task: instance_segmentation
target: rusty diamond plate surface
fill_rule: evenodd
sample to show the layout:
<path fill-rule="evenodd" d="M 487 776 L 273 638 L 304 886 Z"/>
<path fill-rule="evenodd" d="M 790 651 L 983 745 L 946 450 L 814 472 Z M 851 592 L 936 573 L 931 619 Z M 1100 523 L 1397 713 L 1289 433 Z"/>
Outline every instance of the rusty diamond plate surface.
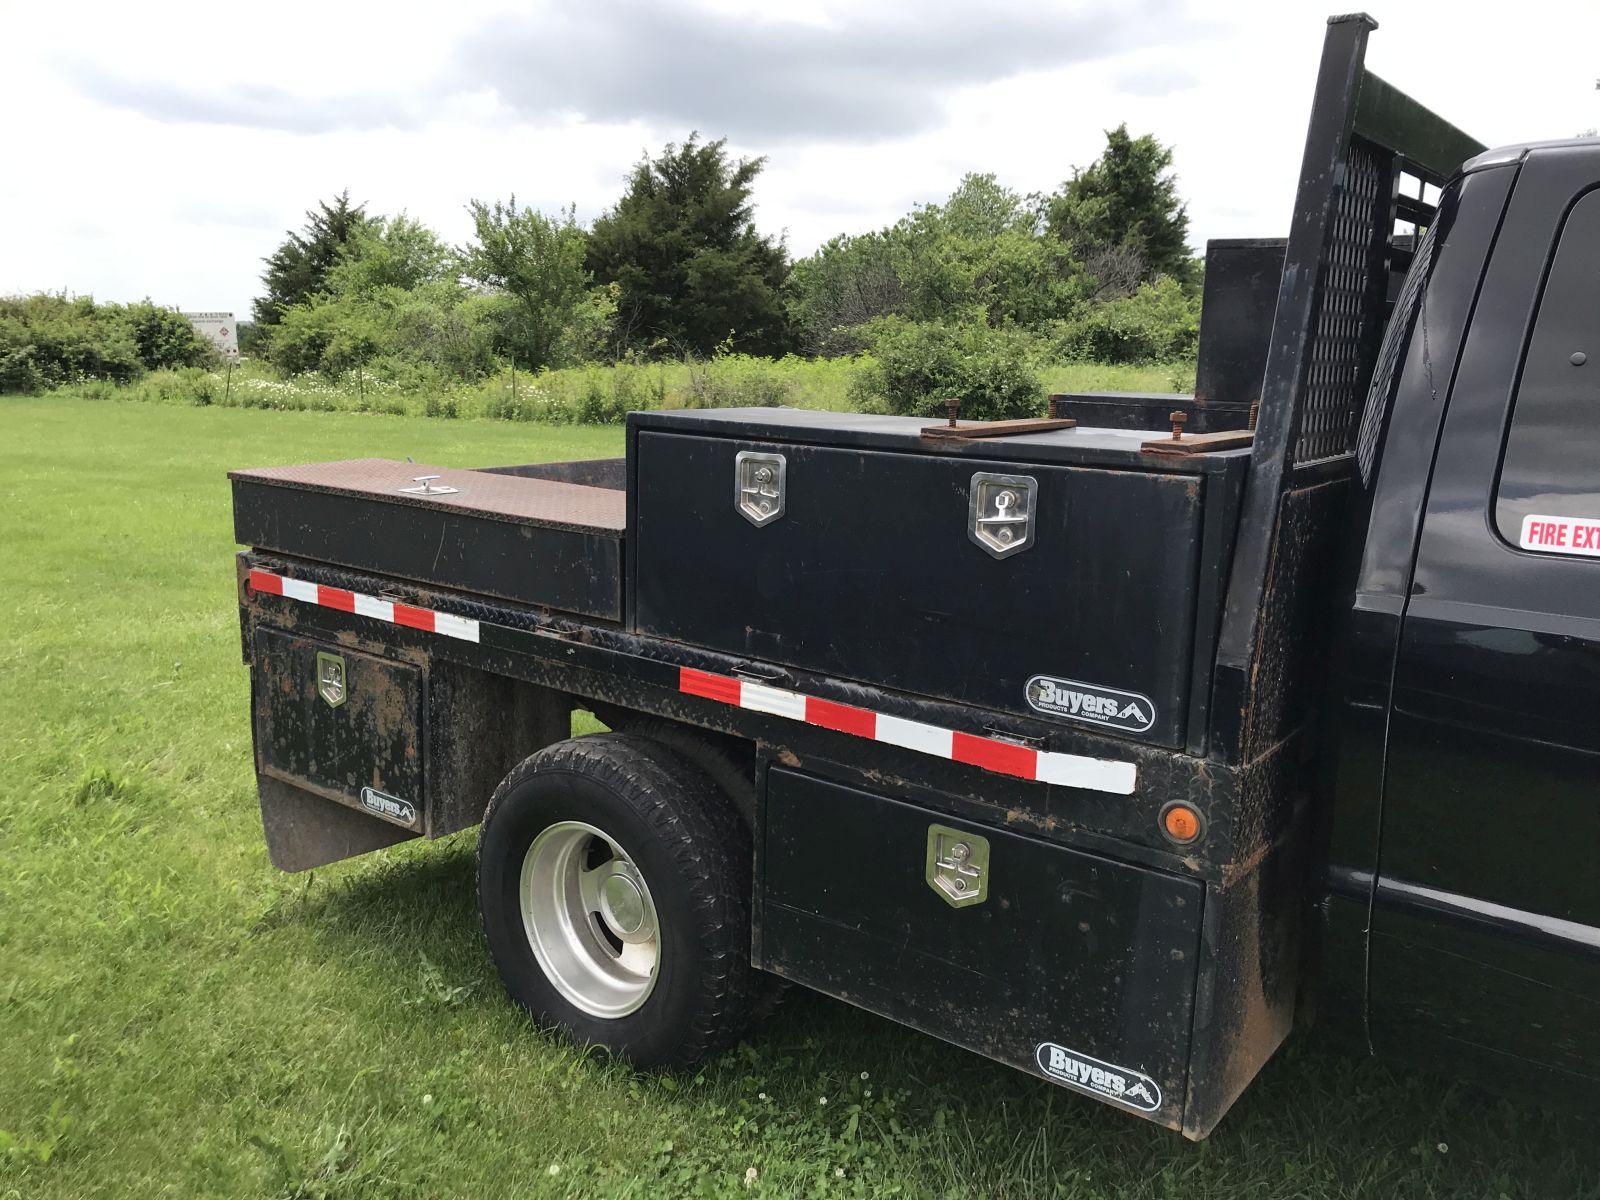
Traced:
<path fill-rule="evenodd" d="M 625 527 L 625 494 L 620 491 L 555 481 L 373 458 L 329 462 L 229 472 L 229 478 L 295 488 L 382 499 L 393 503 L 448 507 L 505 520 L 621 533 Z M 429 486 L 456 488 L 456 492 L 425 495 L 401 491 L 416 486 L 416 476 L 439 476 Z"/>

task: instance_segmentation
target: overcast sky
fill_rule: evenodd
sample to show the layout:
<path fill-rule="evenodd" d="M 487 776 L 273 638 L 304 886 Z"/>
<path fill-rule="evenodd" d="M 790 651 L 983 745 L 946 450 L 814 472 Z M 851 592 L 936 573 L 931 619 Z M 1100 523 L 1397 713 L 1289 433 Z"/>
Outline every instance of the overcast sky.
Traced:
<path fill-rule="evenodd" d="M 1208 238 L 1285 233 L 1324 21 L 1335 0 L 1140 0 L 1095 4 L 1046 0 L 854 0 L 850 2 L 455 0 L 446 5 L 312 3 L 116 4 L 0 1 L 0 294 L 47 289 L 244 313 L 257 292 L 260 263 L 315 200 L 346 188 L 375 214 L 406 210 L 457 242 L 467 236 L 466 201 L 509 195 L 549 211 L 573 202 L 585 221 L 609 206 L 639 156 L 697 130 L 769 162 L 756 187 L 758 223 L 802 255 L 834 233 L 866 231 L 947 194 L 965 171 L 990 171 L 1018 191 L 1048 191 L 1100 151 L 1104 129 L 1122 121 L 1173 146 L 1196 249 Z M 1518 4 L 1376 0 L 1368 66 L 1488 144 L 1573 135 L 1600 125 L 1600 4 L 1595 0 L 1525 0 Z"/>

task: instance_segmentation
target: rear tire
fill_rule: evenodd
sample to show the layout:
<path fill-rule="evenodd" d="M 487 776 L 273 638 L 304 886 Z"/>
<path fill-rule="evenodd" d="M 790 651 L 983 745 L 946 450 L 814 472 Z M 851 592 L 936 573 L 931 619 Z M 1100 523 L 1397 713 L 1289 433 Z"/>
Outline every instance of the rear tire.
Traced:
<path fill-rule="evenodd" d="M 478 842 L 479 905 L 486 942 L 510 996 L 539 1022 L 583 1045 L 602 1045 L 641 1067 L 687 1065 L 736 1041 L 749 1020 L 754 974 L 749 964 L 750 917 L 747 900 L 750 845 L 744 823 L 705 773 L 658 743 L 628 734 L 602 733 L 555 743 L 522 762 L 498 787 L 486 811 Z"/>
<path fill-rule="evenodd" d="M 756 794 L 753 748 L 732 738 L 716 735 L 651 715 L 607 708 L 595 714 L 612 728 L 659 743 L 701 769 L 752 828 L 755 824 Z M 762 1025 L 775 1013 L 792 986 L 787 980 L 764 970 L 752 969 L 753 997 L 749 1025 Z M 752 902 L 752 859 L 747 856 L 743 863 L 742 883 L 747 904 Z"/>

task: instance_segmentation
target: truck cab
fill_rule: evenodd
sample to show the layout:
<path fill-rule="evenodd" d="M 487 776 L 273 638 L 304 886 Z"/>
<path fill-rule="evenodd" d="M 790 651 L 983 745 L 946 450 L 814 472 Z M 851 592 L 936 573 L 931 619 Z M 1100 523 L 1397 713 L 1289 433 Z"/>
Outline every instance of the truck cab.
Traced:
<path fill-rule="evenodd" d="M 1387 331 L 1363 414 L 1360 463 L 1362 532 L 1336 715 L 1338 749 L 1323 903 L 1328 1011 L 1357 1012 L 1375 1053 L 1426 1047 L 1448 1062 L 1475 1060 L 1494 1071 L 1593 1079 L 1600 1056 L 1595 1020 L 1600 968 L 1600 875 L 1592 869 L 1600 828 L 1600 356 L 1600 141 L 1584 139 L 1505 148 L 1475 156 L 1446 187 Z"/>

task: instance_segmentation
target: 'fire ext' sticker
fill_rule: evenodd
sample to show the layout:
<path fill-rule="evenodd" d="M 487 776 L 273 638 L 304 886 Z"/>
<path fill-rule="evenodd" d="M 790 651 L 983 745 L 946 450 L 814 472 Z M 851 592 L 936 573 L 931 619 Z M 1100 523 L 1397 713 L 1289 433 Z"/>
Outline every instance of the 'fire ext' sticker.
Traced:
<path fill-rule="evenodd" d="M 1148 698 L 1140 694 L 1104 686 L 1040 675 L 1029 678 L 1025 691 L 1027 702 L 1036 711 L 1052 716 L 1082 720 L 1120 730 L 1137 733 L 1148 731 L 1155 724 L 1156 708 Z"/>
<path fill-rule="evenodd" d="M 1522 520 L 1520 548 L 1550 553 L 1600 557 L 1600 519 L 1536 515 L 1529 515 Z"/>
<path fill-rule="evenodd" d="M 1141 1072 L 1102 1061 L 1047 1041 L 1036 1048 L 1036 1059 L 1040 1070 L 1049 1078 L 1144 1112 L 1154 1112 L 1161 1106 L 1161 1090 L 1151 1077 Z"/>

